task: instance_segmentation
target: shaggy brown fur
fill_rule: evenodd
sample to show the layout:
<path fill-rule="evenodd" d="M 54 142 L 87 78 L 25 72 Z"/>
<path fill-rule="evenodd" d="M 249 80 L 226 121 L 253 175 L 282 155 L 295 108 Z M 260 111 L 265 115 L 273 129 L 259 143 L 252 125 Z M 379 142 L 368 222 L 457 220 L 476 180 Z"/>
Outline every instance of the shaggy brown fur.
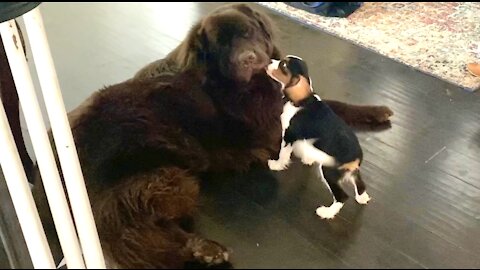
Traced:
<path fill-rule="evenodd" d="M 126 268 L 183 268 L 188 262 L 195 261 L 208 266 L 220 264 L 229 259 L 226 249 L 216 242 L 205 239 L 191 231 L 184 225 L 196 211 L 199 188 L 198 177 L 201 173 L 246 170 L 256 164 L 266 166 L 268 159 L 277 158 L 281 139 L 280 116 L 283 104 L 277 84 L 265 72 L 264 68 L 272 58 L 281 56 L 274 44 L 271 23 L 267 17 L 245 5 L 229 5 L 216 10 L 194 26 L 186 38 L 167 58 L 154 63 L 141 70 L 134 79 L 108 87 L 94 94 L 78 108 L 68 114 L 105 256 L 111 266 Z M 34 195 L 57 260 L 61 255 L 42 186 L 37 180 Z M 384 121 L 389 108 L 357 108 L 342 103 L 343 116 L 356 115 L 354 123 Z"/>

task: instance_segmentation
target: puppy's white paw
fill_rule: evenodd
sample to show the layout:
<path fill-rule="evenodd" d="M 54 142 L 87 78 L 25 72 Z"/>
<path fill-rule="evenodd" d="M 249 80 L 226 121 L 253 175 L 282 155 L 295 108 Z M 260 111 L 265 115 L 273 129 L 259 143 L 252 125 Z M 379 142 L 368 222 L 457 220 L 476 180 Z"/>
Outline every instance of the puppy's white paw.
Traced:
<path fill-rule="evenodd" d="M 339 202 L 336 202 L 329 206 L 330 207 L 322 206 L 318 208 L 317 207 L 316 214 L 319 216 L 324 219 L 331 219 L 335 217 L 343 206 L 343 203 Z"/>
<path fill-rule="evenodd" d="M 370 201 L 371 197 L 366 193 L 368 192 L 364 192 L 360 195 L 356 195 L 355 200 L 356 198 L 356 201 L 360 204 L 366 204 Z"/>
<path fill-rule="evenodd" d="M 288 163 L 283 162 L 279 160 L 269 160 L 268 163 L 269 168 L 272 170 L 276 171 L 280 171 L 286 169 L 288 167 Z"/>

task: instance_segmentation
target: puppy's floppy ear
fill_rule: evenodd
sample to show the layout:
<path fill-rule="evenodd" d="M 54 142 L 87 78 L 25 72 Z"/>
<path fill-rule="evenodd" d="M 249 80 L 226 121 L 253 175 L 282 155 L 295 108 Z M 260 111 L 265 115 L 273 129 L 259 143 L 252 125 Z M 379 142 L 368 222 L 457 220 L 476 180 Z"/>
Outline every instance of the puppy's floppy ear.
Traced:
<path fill-rule="evenodd" d="M 288 86 L 295 86 L 299 83 L 301 79 L 301 75 L 295 75 L 294 77 L 293 75 L 290 81 L 290 85 Z"/>

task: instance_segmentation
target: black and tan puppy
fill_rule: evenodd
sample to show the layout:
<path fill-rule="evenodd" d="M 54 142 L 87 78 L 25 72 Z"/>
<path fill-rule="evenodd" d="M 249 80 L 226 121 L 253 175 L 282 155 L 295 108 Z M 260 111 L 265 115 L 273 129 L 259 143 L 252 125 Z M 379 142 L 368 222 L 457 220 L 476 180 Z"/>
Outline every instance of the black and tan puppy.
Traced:
<path fill-rule="evenodd" d="M 362 150 L 357 137 L 351 128 L 339 117 L 312 90 L 311 81 L 306 63 L 301 58 L 294 56 L 288 56 L 280 61 L 274 59 L 268 67 L 268 74 L 282 85 L 282 90 L 287 99 L 281 118 L 282 122 L 283 136 L 282 146 L 279 160 L 269 160 L 269 167 L 274 170 L 281 170 L 288 166 L 292 152 L 306 164 L 318 163 L 320 172 L 323 176 L 334 198 L 333 204 L 328 207 L 322 206 L 317 209 L 317 214 L 323 218 L 332 218 L 340 211 L 348 197 L 340 185 L 340 181 L 347 180 L 351 182 L 355 188 L 356 201 L 361 204 L 365 204 L 371 199 L 365 190 L 365 186 L 360 174 L 360 166 L 363 156 Z"/>

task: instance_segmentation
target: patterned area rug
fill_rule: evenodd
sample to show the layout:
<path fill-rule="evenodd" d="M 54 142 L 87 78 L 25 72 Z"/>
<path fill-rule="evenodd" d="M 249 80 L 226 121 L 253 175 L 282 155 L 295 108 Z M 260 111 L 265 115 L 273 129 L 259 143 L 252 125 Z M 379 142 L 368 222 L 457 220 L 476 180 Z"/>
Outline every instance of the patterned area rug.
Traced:
<path fill-rule="evenodd" d="M 480 86 L 480 78 L 472 75 L 466 70 L 466 64 L 470 62 L 480 62 L 480 3 L 468 2 L 365 2 L 363 6 L 347 18 L 337 18 L 325 17 L 307 12 L 287 5 L 282 2 L 260 2 L 258 3 L 306 24 L 314 26 L 322 30 L 374 51 L 426 73 L 447 81 L 471 91 L 477 90 Z"/>

